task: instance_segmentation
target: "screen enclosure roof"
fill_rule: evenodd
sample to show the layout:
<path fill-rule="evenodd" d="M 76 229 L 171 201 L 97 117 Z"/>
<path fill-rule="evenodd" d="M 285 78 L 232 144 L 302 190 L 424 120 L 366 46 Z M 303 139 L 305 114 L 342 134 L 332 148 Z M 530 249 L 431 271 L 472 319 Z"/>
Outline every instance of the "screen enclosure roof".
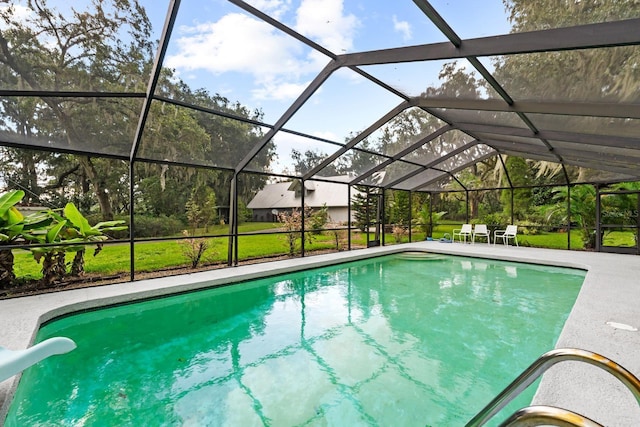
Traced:
<path fill-rule="evenodd" d="M 14 1 L 0 6 L 0 98 L 3 118 L 0 122 L 0 145 L 108 157 L 132 161 L 147 161 L 320 180 L 342 175 L 352 184 L 416 191 L 439 191 L 456 181 L 463 189 L 483 186 L 465 182 L 463 175 L 480 163 L 505 171 L 505 186 L 518 186 L 510 177 L 509 158 L 521 158 L 538 183 L 614 182 L 640 180 L 640 2 L 579 0 L 395 1 L 316 0 L 142 1 L 118 9 L 111 1 L 80 1 L 71 6 L 59 1 Z M 203 132 L 187 125 L 193 120 L 205 123 Z"/>

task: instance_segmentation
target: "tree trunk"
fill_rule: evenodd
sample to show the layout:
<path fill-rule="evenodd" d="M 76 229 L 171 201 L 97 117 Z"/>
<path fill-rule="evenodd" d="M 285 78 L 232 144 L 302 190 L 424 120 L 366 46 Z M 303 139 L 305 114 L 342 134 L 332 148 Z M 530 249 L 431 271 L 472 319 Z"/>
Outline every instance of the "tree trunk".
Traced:
<path fill-rule="evenodd" d="M 14 265 L 14 258 L 13 254 L 11 250 L 0 250 L 0 289 L 6 289 L 10 287 L 13 283 L 15 279 L 15 274 L 13 269 Z"/>
<path fill-rule="evenodd" d="M 63 279 L 66 273 L 66 257 L 65 259 L 66 253 L 63 251 L 56 253 L 56 271 L 59 277 L 58 281 L 59 280 Z"/>
<path fill-rule="evenodd" d="M 42 282 L 43 288 L 47 288 L 51 286 L 51 284 L 54 280 L 54 272 L 53 263 L 54 265 L 53 257 L 53 253 L 47 253 L 43 256 L 42 273 L 43 277 L 42 278 Z"/>
<path fill-rule="evenodd" d="M 103 181 L 96 170 L 94 165 L 90 158 L 85 156 L 78 156 L 78 160 L 84 171 L 88 179 L 90 180 L 95 192 L 101 210 L 103 221 L 111 221 L 114 217 L 109 195 Z"/>
<path fill-rule="evenodd" d="M 79 250 L 75 255 L 72 263 L 70 275 L 75 276 L 80 276 L 84 275 L 85 270 L 83 269 L 85 264 L 84 259 L 85 250 Z"/>
<path fill-rule="evenodd" d="M 471 196 L 470 198 L 469 196 L 469 219 L 476 219 L 478 216 L 479 205 L 479 201 L 475 196 Z"/>
<path fill-rule="evenodd" d="M 207 247 L 207 245 L 205 241 L 201 241 L 197 243 L 197 253 L 196 253 L 194 258 L 192 261 L 191 267 L 195 269 L 198 265 L 200 261 L 203 254 Z"/>
<path fill-rule="evenodd" d="M 65 252 L 49 252 L 44 255 L 43 260 L 42 275 L 43 273 L 42 283 L 44 288 L 52 287 L 55 283 L 61 281 L 66 272 L 65 263 Z"/>
<path fill-rule="evenodd" d="M 29 150 L 22 154 L 21 159 L 23 166 L 23 173 L 26 178 L 26 183 L 29 190 L 25 194 L 24 203 L 37 204 L 39 203 L 38 197 L 40 193 L 40 188 L 38 184 L 38 177 L 36 165 L 35 154 Z"/>

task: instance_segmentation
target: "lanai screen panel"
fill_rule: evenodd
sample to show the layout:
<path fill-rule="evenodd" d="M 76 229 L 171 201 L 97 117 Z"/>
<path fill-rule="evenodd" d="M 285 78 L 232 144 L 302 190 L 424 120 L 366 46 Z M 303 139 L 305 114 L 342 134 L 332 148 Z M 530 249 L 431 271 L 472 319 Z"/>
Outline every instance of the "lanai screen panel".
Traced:
<path fill-rule="evenodd" d="M 614 147 L 607 147 L 596 145 L 586 144 L 578 142 L 571 142 L 555 140 L 549 140 L 550 144 L 561 153 L 565 152 L 575 156 L 583 155 L 585 157 L 607 162 L 611 159 L 612 162 L 617 162 L 628 165 L 636 165 L 640 163 L 640 150 Z"/>
<path fill-rule="evenodd" d="M 254 124 L 211 114 L 201 114 L 196 110 L 172 104 L 153 100 L 138 151 L 138 158 L 143 159 L 179 163 L 198 166 L 208 166 L 226 168 L 234 168 L 259 142 L 268 130 Z"/>
<path fill-rule="evenodd" d="M 401 112 L 375 131 L 365 139 L 354 147 L 378 152 L 380 154 L 393 157 L 399 153 L 426 138 L 446 125 L 444 122 L 420 108 L 416 107 L 411 107 Z"/>
<path fill-rule="evenodd" d="M 453 157 L 448 158 L 431 166 L 423 172 L 412 175 L 407 179 L 398 184 L 393 188 L 408 190 L 422 190 L 425 182 L 429 183 L 433 180 L 447 180 L 457 172 L 475 163 L 495 156 L 496 152 L 492 148 L 482 144 L 478 144 Z M 445 184 L 438 184 L 443 188 L 445 188 Z M 435 174 L 428 172 L 432 170 Z"/>
<path fill-rule="evenodd" d="M 550 29 L 621 20 L 638 17 L 638 4 L 613 4 L 605 8 L 593 8 L 593 2 L 584 1 L 566 2 L 545 2 L 545 8 L 544 13 L 540 13 L 540 9 L 536 7 L 536 1 L 529 2 L 519 2 L 521 8 L 520 12 L 528 11 L 533 12 L 537 11 L 539 19 L 529 19 L 523 16 L 513 16 L 510 20 L 510 33 Z M 505 13 L 509 15 L 518 11 L 513 7 L 514 2 L 510 2 L 505 8 Z M 489 0 L 494 3 L 498 0 Z"/>
<path fill-rule="evenodd" d="M 423 169 L 423 168 L 418 165 L 401 161 L 397 161 L 392 163 L 378 171 L 363 182 L 365 184 L 377 186 L 391 186 L 388 188 L 397 189 L 403 189 L 402 184 L 394 184 L 398 181 L 401 180 L 405 177 L 415 173 Z"/>
<path fill-rule="evenodd" d="M 271 144 L 262 149 L 257 157 L 262 162 L 254 162 L 248 165 L 245 169 L 249 171 L 262 172 L 268 166 L 273 174 L 279 174 L 299 176 L 303 175 L 323 161 L 327 157 L 342 147 L 341 144 L 333 143 L 325 140 L 312 138 L 284 131 L 280 131 L 275 134 L 271 141 Z M 331 175 L 336 175 L 336 173 L 331 173 Z"/>
<path fill-rule="evenodd" d="M 512 25 L 509 19 L 509 15 L 502 0 L 484 0 L 481 2 L 470 1 L 463 4 L 462 8 L 460 3 L 447 1 L 433 1 L 429 2 L 456 33 L 461 39 L 484 37 L 507 33 L 512 30 Z M 476 22 L 481 22 L 483 25 L 470 25 L 469 21 L 470 17 Z"/>
<path fill-rule="evenodd" d="M 359 74 L 349 69 L 342 68 L 332 74 L 324 81 L 322 85 L 295 113 L 285 124 L 285 128 L 343 143 L 367 128 L 374 122 L 399 104 L 402 99 L 368 80 Z"/>
<path fill-rule="evenodd" d="M 500 152 L 508 150 L 521 153 L 520 156 L 526 158 L 529 154 L 549 155 L 556 161 L 560 160 L 558 158 L 542 141 L 531 138 L 521 138 L 517 139 L 510 136 L 496 135 L 492 139 L 491 135 L 483 135 L 482 141 L 489 145 Z"/>
<path fill-rule="evenodd" d="M 577 156 L 570 154 L 565 154 L 563 157 L 564 164 L 582 167 L 589 169 L 590 168 L 608 172 L 607 176 L 612 175 L 631 176 L 635 174 L 637 177 L 637 168 L 626 164 L 621 164 L 613 161 L 609 158 L 601 159 L 594 159 Z M 595 182 L 601 182 L 599 180 Z"/>
<path fill-rule="evenodd" d="M 431 169 L 426 169 L 416 174 L 410 178 L 395 185 L 394 188 L 400 190 L 415 190 L 424 191 L 427 189 L 423 186 L 425 182 L 434 183 L 433 186 L 441 185 L 440 189 L 444 189 L 451 176 L 441 170 Z"/>
<path fill-rule="evenodd" d="M 446 159 L 432 166 L 435 168 L 441 169 L 452 173 L 462 167 L 466 167 L 496 154 L 495 150 L 490 146 L 483 144 L 477 144 L 465 150 L 458 155 Z"/>
<path fill-rule="evenodd" d="M 321 177 L 330 177 L 336 175 L 350 175 L 352 179 L 360 176 L 364 173 L 377 168 L 382 164 L 389 161 L 388 157 L 378 155 L 369 151 L 365 151 L 352 148 L 344 153 L 328 164 L 315 175 Z"/>
<path fill-rule="evenodd" d="M 528 128 L 516 113 L 495 111 L 487 111 L 456 109 L 449 109 L 431 108 L 430 111 L 432 111 L 440 117 L 464 128 L 464 124 L 477 124 L 520 128 L 524 129 Z"/>
<path fill-rule="evenodd" d="M 503 142 L 514 143 L 524 148 L 528 147 L 534 149 L 541 149 L 546 147 L 542 141 L 538 138 L 510 135 L 506 133 L 475 132 L 473 134 L 483 141 L 486 141 L 492 145 L 498 143 Z"/>
<path fill-rule="evenodd" d="M 521 154 L 512 156 L 502 154 L 502 159 L 505 165 L 505 174 L 501 176 L 500 187 L 510 187 L 509 182 L 515 187 L 527 187 L 534 184 L 539 185 L 563 185 L 567 184 L 562 165 L 553 160 L 545 161 L 544 158 L 534 158 L 524 159 Z"/>
<path fill-rule="evenodd" d="M 440 98 L 453 98 L 470 100 L 481 99 L 498 99 L 499 95 L 474 69 L 467 59 L 462 58 L 454 60 L 443 60 L 421 61 L 361 66 L 363 70 L 409 96 L 416 97 L 420 96 L 427 99 Z"/>
<path fill-rule="evenodd" d="M 468 135 L 457 130 L 451 130 L 433 140 L 426 143 L 417 149 L 403 157 L 402 159 L 406 161 L 411 161 L 425 165 L 446 156 L 470 143 L 473 139 Z"/>
<path fill-rule="evenodd" d="M 28 97 L 4 97 L 0 103 L 0 114 L 3 118 L 0 122 L 0 141 L 7 145 L 26 145 L 49 150 L 71 151 L 128 158 L 131 148 L 142 103 L 141 99 L 132 98 L 80 97 L 50 98 Z M 24 114 L 30 114 L 28 121 L 24 119 Z"/>
<path fill-rule="evenodd" d="M 489 62 L 495 67 L 494 75 L 503 87 L 516 101 L 530 100 L 589 102 L 636 102 L 640 97 L 637 82 L 637 62 L 640 57 L 640 47 L 634 46 L 615 47 L 510 55 L 489 58 Z M 636 13 L 640 16 L 640 6 L 630 6 L 638 9 Z"/>
<path fill-rule="evenodd" d="M 155 50 L 148 40 L 159 38 L 167 3 L 163 5 L 159 23 L 156 16 L 139 16 L 135 7 L 124 4 L 104 8 L 99 19 L 91 4 L 55 2 L 55 13 L 51 13 L 51 5 L 40 2 L 29 4 L 25 0 L 0 3 L 2 22 L 0 37 L 3 48 L 0 53 L 0 107 L 2 118 L 0 125 L 0 144 L 56 151 L 65 151 L 128 158 L 142 106 L 141 100 L 148 85 Z M 100 37 L 94 36 L 96 29 L 100 30 Z M 149 1 L 142 1 L 143 8 Z"/>
<path fill-rule="evenodd" d="M 43 5 L 38 2 L 31 9 L 26 1 L 12 1 L 0 6 L 3 18 L 2 29 L 2 39 L 6 46 L 0 53 L 0 90 L 12 89 L 38 91 L 107 92 L 145 93 L 155 52 L 149 41 L 159 39 L 168 2 L 160 1 L 154 4 L 153 9 L 160 7 L 160 15 L 151 15 L 146 19 L 138 13 L 134 5 L 119 5 L 118 10 L 106 4 L 102 10 L 104 19 L 96 18 L 96 9 L 86 2 L 55 2 L 55 13 L 51 13 L 51 5 Z M 85 16 L 84 22 L 75 15 L 86 11 L 94 16 Z M 151 8 L 151 0 L 140 1 L 142 7 Z M 96 37 L 96 29 L 100 30 L 100 35 Z M 106 19 L 110 21 L 110 25 L 105 24 Z"/>
<path fill-rule="evenodd" d="M 595 168 L 568 166 L 567 167 L 567 171 L 570 177 L 571 182 L 576 184 L 585 183 L 599 183 L 597 182 L 606 183 L 615 182 L 634 181 L 638 180 L 638 176 L 629 175 L 621 173 L 612 172 Z"/>
<path fill-rule="evenodd" d="M 360 66 L 361 69 L 378 79 L 385 82 L 395 89 L 411 96 L 418 96 L 427 90 L 427 88 L 440 86 L 439 79 L 439 75 L 446 61 L 422 61 L 418 62 L 410 62 L 387 64 Z"/>
<path fill-rule="evenodd" d="M 603 117 L 585 116 L 554 115 L 546 114 L 528 114 L 529 118 L 542 130 L 548 130 L 571 133 L 603 136 L 602 146 L 607 146 L 605 139 L 609 136 L 615 136 L 633 138 L 637 144 L 640 143 L 640 119 L 636 118 Z M 603 106 L 603 114 L 607 114 L 606 106 Z M 637 89 L 640 93 L 640 83 Z"/>

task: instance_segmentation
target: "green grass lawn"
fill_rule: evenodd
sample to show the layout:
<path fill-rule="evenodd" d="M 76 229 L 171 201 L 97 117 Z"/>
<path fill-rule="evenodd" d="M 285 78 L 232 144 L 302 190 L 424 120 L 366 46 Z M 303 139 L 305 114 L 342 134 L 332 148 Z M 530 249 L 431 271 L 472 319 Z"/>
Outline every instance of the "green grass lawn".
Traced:
<path fill-rule="evenodd" d="M 556 233 L 541 232 L 540 234 L 532 235 L 518 235 L 518 241 L 520 245 L 525 246 L 556 249 L 567 249 L 568 241 L 567 233 L 563 233 L 555 232 Z M 571 232 L 571 250 L 582 250 L 584 247 L 580 232 L 576 231 Z"/>
<path fill-rule="evenodd" d="M 161 242 L 137 242 L 134 247 L 136 272 L 146 272 L 175 267 L 189 267 L 190 261 L 185 252 L 186 240 L 176 240 Z M 111 244 L 106 244 L 97 256 L 93 256 L 93 247 L 88 247 L 85 257 L 85 272 L 90 273 L 95 273 L 103 275 L 110 275 L 129 272 L 130 254 L 130 245 L 125 243 Z M 258 234 L 239 236 L 238 255 L 239 259 L 243 260 L 288 254 L 289 250 L 287 241 L 284 234 Z M 37 264 L 29 251 L 14 251 L 14 270 L 18 278 L 37 279 L 41 278 L 41 264 Z M 228 238 L 223 236 L 218 238 L 207 238 L 208 247 L 202 259 L 202 263 L 227 262 Z M 305 251 L 332 249 L 336 247 L 333 235 L 327 234 L 313 235 L 313 242 L 305 242 Z M 267 229 L 272 230 L 279 227 L 277 223 L 252 223 L 239 226 L 240 233 L 254 232 Z M 364 236 L 353 240 L 353 244 L 364 244 Z M 221 232 L 222 228 L 218 231 L 210 228 L 207 233 L 214 234 Z M 71 262 L 74 254 L 70 253 L 67 257 L 67 263 Z"/>
<path fill-rule="evenodd" d="M 541 232 L 535 235 L 522 234 L 518 233 L 518 243 L 523 246 L 558 249 L 567 249 L 568 240 L 567 233 L 561 232 Z M 460 229 L 460 224 L 443 224 L 436 226 L 431 236 L 435 241 L 446 236 L 451 237 L 453 234 L 453 229 Z M 579 230 L 574 230 L 571 234 L 571 250 L 582 250 L 584 246 L 582 240 Z M 404 235 L 399 243 L 392 233 L 385 233 L 385 244 L 408 243 L 409 239 L 408 233 Z M 412 232 L 411 241 L 415 242 L 420 241 L 425 239 L 425 233 L 416 228 Z M 617 239 L 620 241 L 627 241 L 634 238 L 632 236 L 622 236 Z"/>
<path fill-rule="evenodd" d="M 603 239 L 603 246 L 624 247 L 636 247 L 636 237 L 634 233 L 629 231 L 612 231 L 604 234 Z"/>
<path fill-rule="evenodd" d="M 135 266 L 136 272 L 156 271 L 168 268 L 189 266 L 190 260 L 185 254 L 185 240 L 159 242 L 140 242 L 135 244 Z M 97 256 L 93 256 L 93 248 L 89 248 L 85 255 L 85 269 L 87 273 L 94 273 L 102 275 L 110 275 L 129 272 L 130 246 L 124 243 L 104 245 L 103 249 Z M 238 255 L 240 260 L 268 257 L 288 254 L 289 248 L 284 234 L 250 234 L 239 237 Z M 544 232 L 536 235 L 518 234 L 518 240 L 521 246 L 527 246 L 560 249 L 567 249 L 567 234 L 558 232 Z M 14 270 L 18 278 L 37 279 L 41 277 L 41 264 L 36 263 L 29 251 L 14 251 Z M 227 262 L 228 237 L 206 238 L 209 246 L 202 259 L 202 263 Z M 327 232 L 313 236 L 313 241 L 305 244 L 305 251 L 324 250 L 337 250 L 334 233 Z M 635 245 L 635 238 L 632 232 L 614 231 L 605 235 L 605 243 L 610 246 Z M 239 226 L 240 233 L 249 233 L 264 230 L 272 230 L 278 228 L 278 223 L 249 223 Z M 454 224 L 438 225 L 431 236 L 436 240 L 447 234 L 452 235 L 453 229 L 460 227 Z M 577 230 L 571 233 L 571 250 L 581 250 L 583 246 L 580 234 Z M 352 246 L 366 246 L 366 233 L 352 232 Z M 425 235 L 416 228 L 412 233 L 412 241 L 424 241 Z M 385 244 L 397 244 L 394 234 L 385 234 Z M 217 226 L 221 229 L 209 229 L 208 234 L 225 233 L 229 230 L 223 226 Z M 342 246 L 346 248 L 346 232 L 342 232 Z M 402 236 L 401 242 L 409 242 L 409 234 Z M 67 261 L 71 262 L 73 254 L 67 254 Z"/>

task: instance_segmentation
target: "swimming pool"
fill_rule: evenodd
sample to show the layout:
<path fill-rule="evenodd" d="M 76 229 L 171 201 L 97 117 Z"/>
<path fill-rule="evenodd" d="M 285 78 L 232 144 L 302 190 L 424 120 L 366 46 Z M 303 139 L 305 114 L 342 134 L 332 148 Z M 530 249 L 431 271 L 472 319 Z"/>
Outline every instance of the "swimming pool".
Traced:
<path fill-rule="evenodd" d="M 41 363 L 23 374 L 5 425 L 115 425 L 147 423 L 158 425 L 462 425 L 542 352 L 552 349 L 584 278 L 583 271 L 458 257 L 432 256 L 427 259 L 399 254 L 247 282 L 241 284 L 74 315 L 45 325 L 38 334 L 39 341 L 54 335 L 67 335 L 79 343 L 76 351 Z"/>

